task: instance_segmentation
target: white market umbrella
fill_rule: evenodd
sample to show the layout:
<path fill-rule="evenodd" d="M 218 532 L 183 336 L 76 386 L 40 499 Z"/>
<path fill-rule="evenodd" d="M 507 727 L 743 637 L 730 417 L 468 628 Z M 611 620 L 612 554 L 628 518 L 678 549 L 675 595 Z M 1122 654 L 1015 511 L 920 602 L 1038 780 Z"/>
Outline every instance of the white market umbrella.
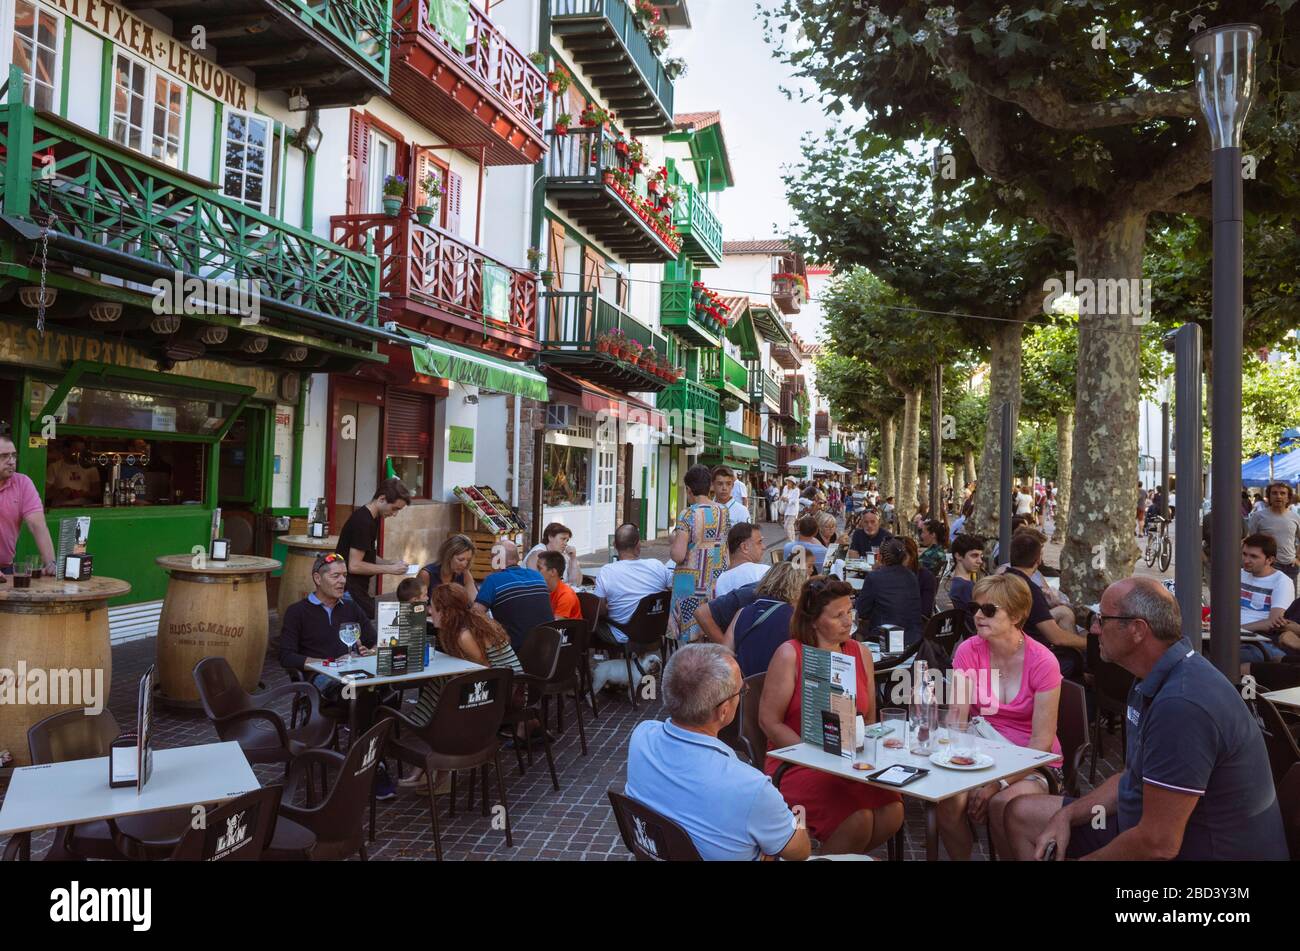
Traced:
<path fill-rule="evenodd" d="M 789 462 L 789 468 L 804 468 L 810 471 L 823 471 L 845 473 L 851 471 L 844 467 L 824 458 L 808 456 Z"/>

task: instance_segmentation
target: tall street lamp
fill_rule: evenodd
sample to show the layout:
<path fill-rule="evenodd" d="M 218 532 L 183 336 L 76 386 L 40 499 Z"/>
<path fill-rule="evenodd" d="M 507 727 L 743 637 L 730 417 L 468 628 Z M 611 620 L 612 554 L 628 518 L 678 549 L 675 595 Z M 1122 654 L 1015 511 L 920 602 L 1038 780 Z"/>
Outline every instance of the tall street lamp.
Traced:
<path fill-rule="evenodd" d="M 1252 103 L 1255 81 L 1255 50 L 1262 31 L 1254 24 L 1229 24 L 1206 31 L 1191 42 L 1199 99 L 1212 140 L 1213 186 L 1213 315 L 1212 446 L 1216 461 L 1211 478 L 1211 658 L 1216 667 L 1235 684 L 1239 678 L 1239 573 L 1241 532 L 1240 506 L 1242 443 L 1240 425 L 1242 390 L 1243 316 L 1243 185 L 1241 159 L 1242 130 Z"/>

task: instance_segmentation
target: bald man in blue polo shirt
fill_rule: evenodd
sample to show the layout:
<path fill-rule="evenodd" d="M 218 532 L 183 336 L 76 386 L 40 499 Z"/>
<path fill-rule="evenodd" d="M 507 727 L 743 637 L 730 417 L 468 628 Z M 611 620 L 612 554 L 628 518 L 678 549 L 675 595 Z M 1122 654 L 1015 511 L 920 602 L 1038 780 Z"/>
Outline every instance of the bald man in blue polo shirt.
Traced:
<path fill-rule="evenodd" d="M 1289 851 L 1261 730 L 1236 688 L 1180 635 L 1180 613 L 1174 597 L 1155 579 L 1134 577 L 1119 581 L 1106 588 L 1091 632 L 1100 639 L 1101 659 L 1124 667 L 1138 678 L 1129 695 L 1125 769 L 1079 800 L 1036 794 L 1015 799 L 1005 815 L 1015 857 L 1044 859 L 1053 848 L 1056 861 L 1071 858 L 1110 860 L 1287 860 Z"/>
<path fill-rule="evenodd" d="M 664 672 L 663 697 L 670 720 L 641 722 L 630 739 L 625 794 L 683 826 L 705 861 L 749 861 L 778 857 L 789 860 L 804 860 L 811 854 L 808 833 L 799 826 L 781 794 L 763 772 L 739 760 L 734 751 L 717 737 L 719 732 L 732 722 L 742 701 L 744 679 L 730 649 L 718 644 L 691 644 L 674 652 Z"/>

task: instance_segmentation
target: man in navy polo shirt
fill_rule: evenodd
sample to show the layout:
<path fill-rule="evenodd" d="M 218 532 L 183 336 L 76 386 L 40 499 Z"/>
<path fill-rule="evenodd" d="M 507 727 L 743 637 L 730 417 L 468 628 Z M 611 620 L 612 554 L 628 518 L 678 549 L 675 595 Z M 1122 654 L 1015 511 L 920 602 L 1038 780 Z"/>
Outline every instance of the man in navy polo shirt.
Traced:
<path fill-rule="evenodd" d="M 1176 859 L 1187 860 L 1287 860 L 1287 846 L 1267 753 L 1259 726 L 1234 686 L 1180 636 L 1180 611 L 1172 595 L 1155 579 L 1134 577 L 1119 581 L 1106 588 L 1094 626 L 1103 660 L 1121 665 L 1138 678 L 1129 696 L 1126 769 L 1078 800 L 1044 795 L 1024 796 L 1012 802 L 1006 820 L 1014 854 L 1020 859 L 1043 858 L 1053 842 L 1056 859 L 1073 858 L 1116 860 Z"/>
<path fill-rule="evenodd" d="M 532 630 L 539 625 L 551 623 L 555 618 L 546 581 L 538 571 L 521 566 L 518 548 L 511 541 L 502 541 L 493 553 L 494 562 L 499 557 L 505 567 L 488 575 L 479 585 L 473 609 L 482 614 L 489 613 L 505 629 L 515 650 L 519 651 Z"/>
<path fill-rule="evenodd" d="M 669 721 L 646 720 L 637 726 L 630 740 L 625 794 L 679 824 L 687 832 L 704 860 L 754 861 L 768 856 L 801 861 L 810 855 L 810 840 L 766 774 L 739 760 L 734 751 L 717 737 L 719 732 L 732 722 L 742 701 L 743 678 L 730 649 L 718 644 L 691 644 L 674 652 L 664 672 L 663 695 Z"/>

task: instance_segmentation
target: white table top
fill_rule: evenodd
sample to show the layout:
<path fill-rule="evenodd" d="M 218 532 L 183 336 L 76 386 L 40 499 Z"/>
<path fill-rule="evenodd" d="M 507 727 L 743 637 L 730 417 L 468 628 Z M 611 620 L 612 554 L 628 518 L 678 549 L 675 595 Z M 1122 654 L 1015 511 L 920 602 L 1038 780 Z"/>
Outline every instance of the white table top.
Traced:
<path fill-rule="evenodd" d="M 152 775 L 141 793 L 133 787 L 110 788 L 108 757 L 15 768 L 0 811 L 0 836 L 41 829 L 229 800 L 261 787 L 237 742 L 226 742 L 154 751 Z"/>
<path fill-rule="evenodd" d="M 433 651 L 431 664 L 421 671 L 398 676 L 376 677 L 377 657 L 374 653 L 364 657 L 353 657 L 345 664 L 328 666 L 318 663 L 305 664 L 305 669 L 317 674 L 323 674 L 342 683 L 344 673 L 353 670 L 363 670 L 371 676 L 355 682 L 358 687 L 370 688 L 377 686 L 428 680 L 454 676 L 465 673 L 488 669 L 476 663 L 452 657 L 442 652 Z"/>
<path fill-rule="evenodd" d="M 1300 710 L 1300 687 L 1297 687 L 1263 694 L 1263 696 L 1278 705 L 1290 707 Z"/>
<path fill-rule="evenodd" d="M 1271 639 L 1265 635 L 1246 630 L 1241 630 L 1239 636 L 1240 643 L 1272 643 Z M 1210 631 L 1202 629 L 1202 638 L 1203 642 L 1208 642 L 1211 637 Z"/>
<path fill-rule="evenodd" d="M 860 771 L 852 768 L 852 760 L 826 753 L 818 747 L 805 743 L 768 752 L 767 756 L 793 764 L 805 766 L 882 789 L 892 789 L 906 795 L 930 802 L 938 802 L 996 780 L 1009 777 L 1035 767 L 1061 762 L 1059 755 L 993 741 L 981 741 L 980 750 L 994 756 L 994 766 L 979 770 L 956 770 L 937 766 L 926 757 L 912 754 L 905 750 L 884 750 L 871 771 Z M 902 788 L 868 781 L 866 777 L 888 766 L 900 764 L 922 767 L 930 770 L 929 774 Z M 857 751 L 854 761 L 866 762 L 862 751 Z"/>

